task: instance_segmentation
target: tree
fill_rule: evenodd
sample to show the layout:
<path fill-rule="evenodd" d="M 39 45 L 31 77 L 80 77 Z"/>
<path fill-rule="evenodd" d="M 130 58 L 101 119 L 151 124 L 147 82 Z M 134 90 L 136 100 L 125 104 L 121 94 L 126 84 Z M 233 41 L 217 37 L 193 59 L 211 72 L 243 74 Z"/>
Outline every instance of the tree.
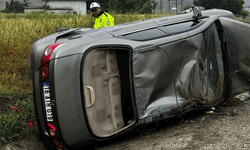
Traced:
<path fill-rule="evenodd" d="M 18 1 L 11 0 L 9 4 L 9 2 L 6 2 L 6 6 L 5 11 L 7 13 L 24 13 L 24 8 L 29 6 L 28 0 L 23 0 L 23 3 L 21 3 Z"/>
<path fill-rule="evenodd" d="M 143 13 L 141 14 L 148 13 L 152 13 L 152 10 L 154 10 L 157 4 L 157 3 L 151 0 L 97 0 L 96 2 L 100 3 L 103 10 L 108 11 L 114 11 L 118 13 Z M 89 6 L 93 1 L 89 1 L 87 5 Z"/>
<path fill-rule="evenodd" d="M 202 6 L 206 8 L 204 9 L 211 9 L 215 8 L 228 10 L 235 14 L 240 14 L 243 7 L 244 1 L 245 0 L 194 0 L 194 5 L 198 6 Z"/>
<path fill-rule="evenodd" d="M 243 9 L 241 11 L 242 18 L 244 22 L 246 18 L 247 15 L 248 17 L 248 11 L 247 11 Z"/>
<path fill-rule="evenodd" d="M 119 13 L 125 13 L 129 12 L 134 13 L 142 13 L 140 14 L 148 13 L 152 13 L 152 11 L 156 6 L 157 3 L 153 1 L 149 0 L 109 0 L 109 10 L 118 12 Z"/>

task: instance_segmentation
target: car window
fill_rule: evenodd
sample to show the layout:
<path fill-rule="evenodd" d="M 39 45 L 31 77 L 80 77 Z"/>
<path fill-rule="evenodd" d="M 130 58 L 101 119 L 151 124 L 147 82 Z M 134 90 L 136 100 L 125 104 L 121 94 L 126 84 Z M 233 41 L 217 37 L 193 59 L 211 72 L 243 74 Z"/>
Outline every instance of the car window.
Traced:
<path fill-rule="evenodd" d="M 170 25 L 163 26 L 155 28 L 145 30 L 132 33 L 123 35 L 121 36 L 116 36 L 119 38 L 132 40 L 139 41 L 144 41 L 151 40 L 167 36 L 169 36 L 187 31 L 191 30 L 194 28 L 195 28 L 203 23 L 207 20 L 207 18 L 196 21 L 188 21 L 180 23 L 178 23 Z"/>
<path fill-rule="evenodd" d="M 167 32 L 167 33 L 172 35 L 180 33 L 187 31 L 189 31 L 195 28 L 196 28 L 201 25 L 208 20 L 208 18 L 204 18 L 199 20 L 188 21 L 180 23 L 169 25 L 158 27 L 165 32 Z"/>
<path fill-rule="evenodd" d="M 168 33 L 169 34 L 175 34 L 190 30 L 191 29 L 195 26 L 199 24 L 201 22 L 189 21 L 187 22 L 185 22 L 171 25 L 160 27 L 160 29 Z"/>
<path fill-rule="evenodd" d="M 128 39 L 130 40 L 141 41 L 145 41 L 154 39 L 166 36 L 166 33 L 162 31 L 157 28 L 155 28 L 151 29 L 142 31 L 129 34 L 121 36 L 118 36 L 118 38 Z"/>

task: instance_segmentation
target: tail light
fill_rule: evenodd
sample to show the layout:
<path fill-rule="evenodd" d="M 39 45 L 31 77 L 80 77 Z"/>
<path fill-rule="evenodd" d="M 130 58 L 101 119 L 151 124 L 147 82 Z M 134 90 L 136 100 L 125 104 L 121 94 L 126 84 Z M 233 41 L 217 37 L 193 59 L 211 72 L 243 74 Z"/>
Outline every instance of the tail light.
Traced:
<path fill-rule="evenodd" d="M 52 45 L 51 45 L 46 48 L 43 54 L 43 57 L 41 62 L 42 70 L 42 81 L 44 81 L 47 77 L 48 79 L 49 73 L 49 62 L 52 54 L 55 49 L 64 44 L 65 43 L 57 43 Z"/>
<path fill-rule="evenodd" d="M 49 131 L 50 136 L 52 141 L 54 145 L 57 149 L 63 149 L 63 148 L 62 144 L 58 141 L 58 138 L 56 134 L 56 129 L 52 124 L 48 123 L 47 123 Z"/>

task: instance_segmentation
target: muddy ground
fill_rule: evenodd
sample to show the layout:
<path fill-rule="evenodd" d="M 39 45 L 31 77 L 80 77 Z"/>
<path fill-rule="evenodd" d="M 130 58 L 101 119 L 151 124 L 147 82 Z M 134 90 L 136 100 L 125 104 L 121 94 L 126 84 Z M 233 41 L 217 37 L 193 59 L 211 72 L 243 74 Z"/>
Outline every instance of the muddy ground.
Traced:
<path fill-rule="evenodd" d="M 133 149 L 140 150 L 204 150 L 210 150 L 214 149 L 221 150 L 225 149 L 230 150 L 235 150 L 250 149 L 250 128 L 249 124 L 250 116 L 250 101 L 246 101 L 242 102 L 238 100 L 233 100 L 232 103 L 225 105 L 215 107 L 215 110 L 213 114 L 207 114 L 204 110 L 193 113 L 181 118 L 170 120 L 164 123 L 160 123 L 156 126 L 153 126 L 145 131 L 128 138 L 105 145 L 95 147 L 94 150 L 129 150 Z M 16 143 L 12 143 L 2 147 L 1 150 L 28 150 L 32 149 L 41 150 L 45 150 L 41 143 L 38 139 L 36 135 L 32 135 L 25 139 Z"/>

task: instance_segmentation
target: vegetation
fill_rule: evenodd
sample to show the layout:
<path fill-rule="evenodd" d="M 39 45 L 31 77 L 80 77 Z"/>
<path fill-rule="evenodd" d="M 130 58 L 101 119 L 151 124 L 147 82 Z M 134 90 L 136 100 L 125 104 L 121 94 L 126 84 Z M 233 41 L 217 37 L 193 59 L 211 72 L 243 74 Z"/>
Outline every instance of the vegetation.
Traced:
<path fill-rule="evenodd" d="M 0 35 L 0 112 L 0 145 L 11 141 L 19 139 L 34 132 L 34 127 L 29 127 L 30 119 L 35 117 L 32 100 L 32 85 L 30 77 L 28 59 L 29 51 L 31 44 L 47 35 L 54 33 L 56 28 L 56 27 L 77 28 L 75 27 L 91 28 L 94 23 L 94 19 L 89 15 L 83 16 L 70 14 L 64 15 L 40 13 L 22 14 L 11 13 L 7 14 L 0 14 Z M 116 24 L 119 24 L 132 21 L 164 16 L 160 14 L 142 15 L 134 15 L 126 14 L 124 15 L 114 15 Z M 7 106 L 3 101 L 9 101 Z M 16 102 L 12 105 L 9 105 L 13 102 Z"/>
<path fill-rule="evenodd" d="M 232 12 L 234 14 L 240 14 L 242 9 L 243 9 L 244 0 L 194 0 L 194 5 L 198 6 L 202 6 L 206 8 L 204 9 L 211 9 L 215 8 L 228 10 Z"/>
<path fill-rule="evenodd" d="M 248 11 L 247 11 L 243 9 L 241 11 L 242 18 L 244 22 L 246 18 L 247 15 L 248 17 Z"/>
<path fill-rule="evenodd" d="M 34 117 L 34 112 L 32 100 L 29 98 L 28 98 L 21 101 L 18 101 L 6 114 L 0 113 L 0 145 L 4 143 L 10 142 L 22 138 L 22 137 L 30 135 L 30 134 L 35 132 L 35 128 L 33 128 L 29 127 L 29 125 L 28 120 L 29 120 Z"/>
<path fill-rule="evenodd" d="M 6 7 L 5 12 L 8 13 L 24 13 L 24 8 L 29 6 L 28 0 L 23 0 L 23 3 L 21 3 L 18 1 L 11 0 L 10 3 L 7 1 L 6 2 Z"/>
<path fill-rule="evenodd" d="M 97 0 L 101 5 L 102 8 L 106 11 L 114 11 L 117 13 L 123 13 L 121 14 L 128 13 L 138 13 L 143 14 L 148 13 L 146 14 L 151 14 L 152 12 L 155 8 L 157 4 L 155 1 L 149 0 Z M 94 2 L 89 0 L 88 5 L 89 6 L 91 2 Z"/>

